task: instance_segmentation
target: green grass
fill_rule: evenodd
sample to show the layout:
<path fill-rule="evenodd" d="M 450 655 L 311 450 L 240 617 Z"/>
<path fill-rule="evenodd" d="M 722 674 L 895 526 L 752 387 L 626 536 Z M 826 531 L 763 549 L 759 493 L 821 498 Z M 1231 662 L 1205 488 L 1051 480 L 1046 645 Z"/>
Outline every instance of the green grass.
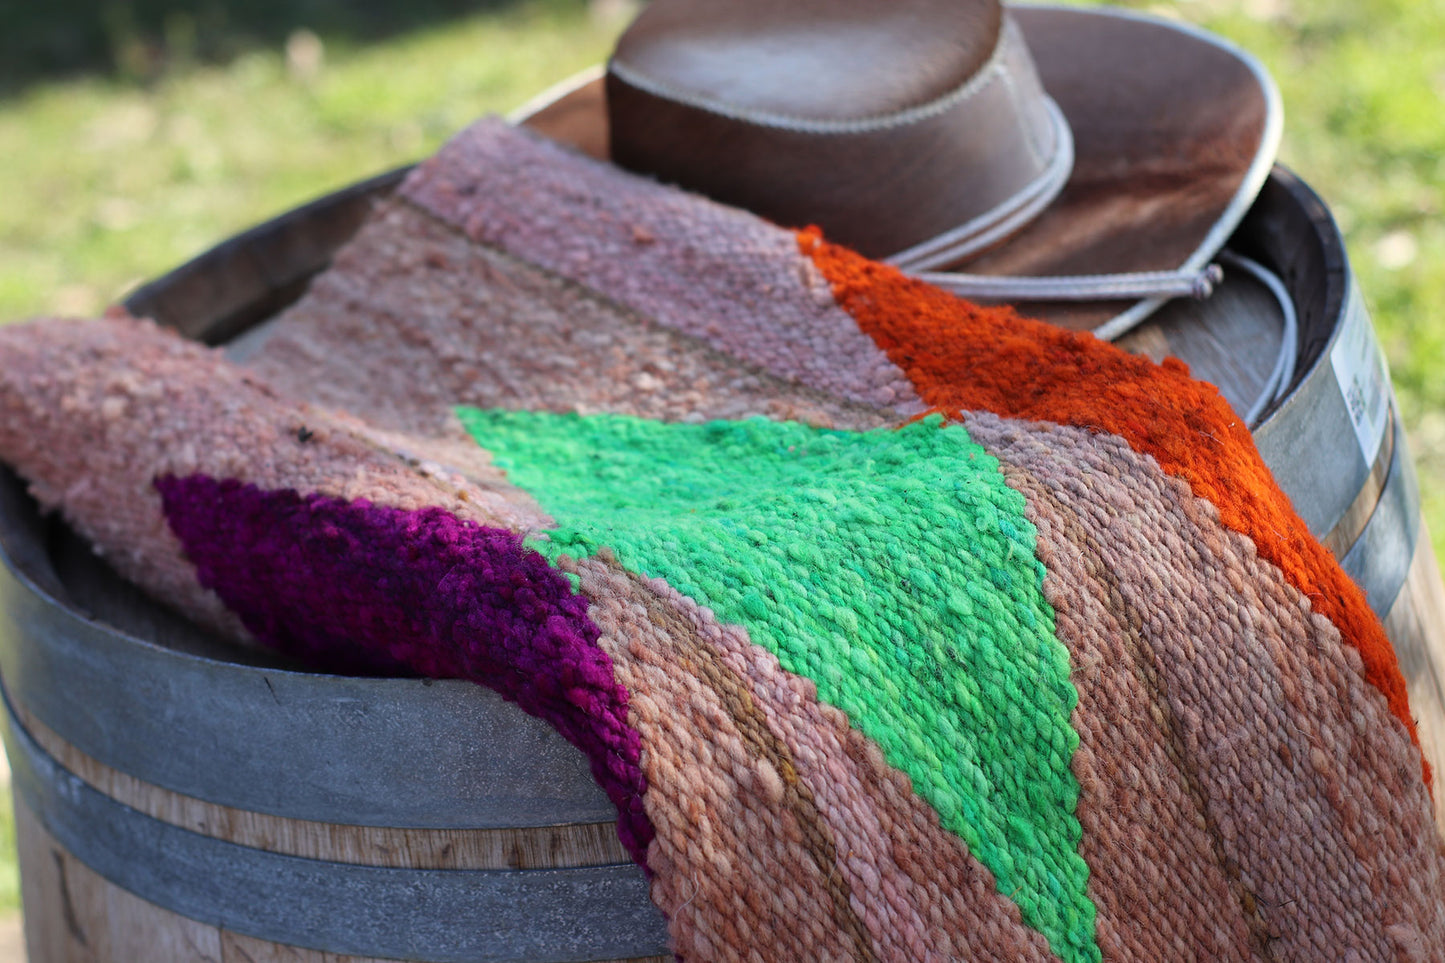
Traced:
<path fill-rule="evenodd" d="M 276 46 L 245 50 L 224 64 L 180 66 L 144 83 L 109 74 L 32 85 L 0 105 L 0 198 L 0 319 L 45 312 L 91 315 L 135 285 L 256 221 L 368 174 L 423 156 L 470 120 L 489 111 L 505 111 L 557 80 L 605 57 L 621 21 L 592 15 L 584 4 L 559 0 L 514 6 L 413 31 L 373 46 L 321 37 L 324 55 L 318 68 Z M 304 54 L 306 42 L 290 44 Z"/>
<path fill-rule="evenodd" d="M 480 113 L 507 110 L 558 79 L 606 57 L 627 3 L 539 0 L 485 9 L 452 0 L 412 0 L 408 3 L 266 0 L 248 4 L 104 0 L 93 22 L 69 0 L 46 5 L 20 4 L 0 16 L 0 304 L 0 321 L 44 313 L 92 315 L 133 287 L 248 225 L 369 174 L 424 155 Z M 1445 159 L 1445 4 L 1427 0 L 1185 0 L 1132 6 L 1200 23 L 1243 43 L 1271 67 L 1288 112 L 1282 157 L 1334 206 L 1391 364 L 1437 550 L 1445 550 Z M 13 829 L 1 836 L 0 906 L 15 906 Z"/>

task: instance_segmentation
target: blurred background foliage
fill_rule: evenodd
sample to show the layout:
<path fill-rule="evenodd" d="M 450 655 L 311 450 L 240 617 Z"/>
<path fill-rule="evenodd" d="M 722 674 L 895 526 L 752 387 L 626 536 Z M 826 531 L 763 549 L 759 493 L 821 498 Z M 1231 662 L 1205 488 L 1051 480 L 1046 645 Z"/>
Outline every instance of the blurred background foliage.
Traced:
<path fill-rule="evenodd" d="M 94 315 L 133 287 L 253 223 L 364 176 L 425 155 L 470 120 L 488 111 L 506 111 L 574 71 L 601 60 L 636 8 L 633 0 L 134 0 L 10 0 L 0 13 L 0 321 L 44 313 Z M 1445 217 L 1445 4 L 1437 0 L 1174 0 L 1122 4 L 1201 24 L 1244 44 L 1269 66 L 1281 87 L 1287 115 L 1282 158 L 1326 197 L 1340 222 L 1394 374 L 1438 551 L 1445 546 Z M 0 874 L 0 905 L 15 905 L 12 870 Z M 14 840 L 0 831 L 1 863 Z"/>

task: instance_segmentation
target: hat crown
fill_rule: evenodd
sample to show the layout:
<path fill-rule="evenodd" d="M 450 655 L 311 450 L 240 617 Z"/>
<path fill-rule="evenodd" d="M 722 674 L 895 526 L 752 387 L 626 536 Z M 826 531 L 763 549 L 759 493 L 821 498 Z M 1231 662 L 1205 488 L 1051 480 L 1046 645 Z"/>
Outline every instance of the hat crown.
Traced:
<path fill-rule="evenodd" d="M 634 75 L 641 75 L 685 99 L 707 103 L 719 109 L 807 121 L 850 121 L 926 106 L 962 86 L 985 66 L 997 45 L 1004 14 L 998 0 L 790 0 L 729 0 L 653 0 L 619 41 L 613 60 Z"/>
<path fill-rule="evenodd" d="M 625 33 L 609 66 L 606 86 L 613 161 L 758 214 L 785 226 L 820 225 L 829 237 L 874 258 L 915 253 L 919 245 L 942 246 L 933 263 L 944 263 L 994 244 L 1032 218 L 1062 187 L 1072 164 L 1072 143 L 1065 119 L 1044 92 L 1021 32 L 995 0 L 743 0 L 724 4 L 699 0 L 656 0 Z"/>

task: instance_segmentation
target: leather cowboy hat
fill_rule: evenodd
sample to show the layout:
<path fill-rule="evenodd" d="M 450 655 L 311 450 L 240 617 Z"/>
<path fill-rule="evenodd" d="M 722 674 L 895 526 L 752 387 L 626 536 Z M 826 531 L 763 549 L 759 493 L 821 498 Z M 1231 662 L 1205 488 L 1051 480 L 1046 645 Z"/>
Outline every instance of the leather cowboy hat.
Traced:
<path fill-rule="evenodd" d="M 525 105 L 512 118 L 592 154 L 796 227 L 817 224 L 832 239 L 977 300 L 1009 300 L 1030 315 L 1105 337 L 1120 335 L 1174 296 L 1206 296 L 1220 276 L 1212 261 L 1246 212 L 1273 165 L 1282 127 L 1280 98 L 1264 67 L 1243 50 L 1201 29 L 1127 11 L 1003 4 L 995 0 L 732 0 L 653 0 L 622 36 L 605 73 L 578 77 Z"/>

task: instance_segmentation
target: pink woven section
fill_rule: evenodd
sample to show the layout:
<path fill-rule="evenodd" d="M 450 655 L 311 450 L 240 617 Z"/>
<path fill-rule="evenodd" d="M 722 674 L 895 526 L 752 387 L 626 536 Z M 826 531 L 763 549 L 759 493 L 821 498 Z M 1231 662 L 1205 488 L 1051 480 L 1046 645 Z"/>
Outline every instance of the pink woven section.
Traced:
<path fill-rule="evenodd" d="M 888 765 L 879 747 L 852 727 L 846 714 L 818 700 L 814 682 L 784 670 L 773 655 L 751 642 L 744 628 L 725 623 L 665 582 L 626 573 L 612 561 L 599 557 L 560 565 L 577 573 L 618 678 L 630 693 L 629 722 L 642 735 L 642 762 L 651 787 L 642 800 L 657 834 L 648 852 L 653 898 L 668 918 L 674 950 L 685 959 L 714 961 L 833 960 L 886 963 L 944 960 L 1057 961 L 1043 936 L 1023 923 L 1018 906 L 999 890 L 996 879 L 914 791 L 907 776 Z M 663 785 L 687 788 L 664 796 L 655 790 Z"/>
<path fill-rule="evenodd" d="M 347 411 L 373 424 L 418 437 L 456 439 L 482 457 L 453 414 L 454 406 L 588 413 L 614 412 L 667 421 L 736 420 L 758 416 L 835 428 L 871 428 L 891 421 L 872 406 L 854 404 L 783 379 L 705 345 L 700 340 L 650 322 L 563 278 L 482 244 L 403 200 L 383 202 L 299 301 L 247 341 L 246 364 L 280 390 L 310 402 Z M 454 464 L 465 456 L 451 451 L 446 459 Z"/>
<path fill-rule="evenodd" d="M 568 278 L 664 326 L 697 337 L 712 346 L 770 372 L 846 400 L 890 407 L 905 417 L 923 409 L 906 376 L 839 306 L 818 269 L 799 252 L 795 235 L 747 213 L 638 178 L 576 154 L 495 118 L 473 124 L 412 173 L 401 189 L 402 196 L 477 240 Z"/>
<path fill-rule="evenodd" d="M 1445 858 L 1410 737 L 1380 692 L 1363 677 L 1360 654 L 1244 536 L 1223 527 L 1217 508 L 1116 436 L 970 413 L 963 419 L 972 438 L 1001 459 L 1008 482 L 1027 496 L 1047 574 L 1043 589 L 1057 615 L 1059 639 L 1069 646 L 1079 701 L 1073 720 L 1082 742 L 1071 763 L 1082 787 L 1078 810 L 1104 959 L 1436 960 L 1445 941 Z"/>

